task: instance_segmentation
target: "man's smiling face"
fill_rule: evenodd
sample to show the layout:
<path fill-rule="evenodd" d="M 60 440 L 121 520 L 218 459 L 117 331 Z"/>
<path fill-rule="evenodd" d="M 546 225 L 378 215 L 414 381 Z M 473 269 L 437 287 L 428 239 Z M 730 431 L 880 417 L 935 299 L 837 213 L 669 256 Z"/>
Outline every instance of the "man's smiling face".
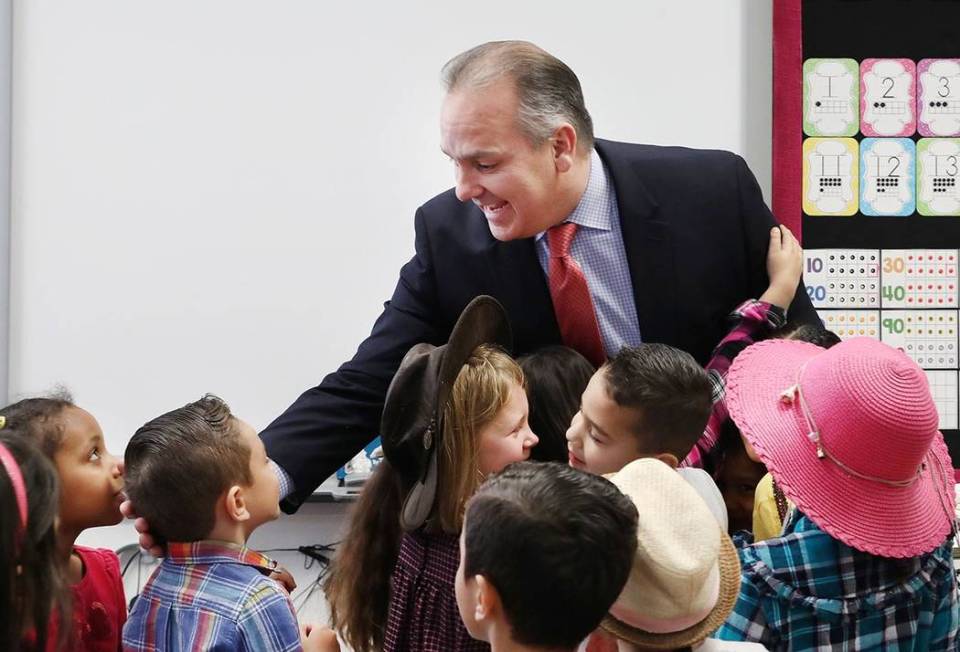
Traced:
<path fill-rule="evenodd" d="M 562 221 L 566 216 L 557 206 L 557 192 L 562 179 L 557 167 L 553 139 L 549 138 L 539 145 L 533 145 L 520 128 L 517 119 L 518 100 L 514 82 L 507 77 L 482 87 L 454 90 L 445 97 L 441 112 L 441 148 L 453 162 L 455 169 L 457 198 L 464 202 L 472 201 L 483 211 L 493 237 L 502 241 L 531 237 Z"/>

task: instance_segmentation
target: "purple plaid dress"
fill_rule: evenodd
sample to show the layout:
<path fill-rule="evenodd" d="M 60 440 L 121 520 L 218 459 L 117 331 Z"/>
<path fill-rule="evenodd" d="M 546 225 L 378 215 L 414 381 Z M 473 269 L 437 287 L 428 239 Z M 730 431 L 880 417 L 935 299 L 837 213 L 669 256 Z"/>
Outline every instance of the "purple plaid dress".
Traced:
<path fill-rule="evenodd" d="M 401 541 L 398 559 L 392 578 L 392 591 L 384 644 L 384 652 L 489 652 L 489 645 L 471 638 L 463 625 L 456 602 L 454 583 L 459 562 L 459 536 L 443 534 L 429 534 L 419 531 L 405 534 Z"/>

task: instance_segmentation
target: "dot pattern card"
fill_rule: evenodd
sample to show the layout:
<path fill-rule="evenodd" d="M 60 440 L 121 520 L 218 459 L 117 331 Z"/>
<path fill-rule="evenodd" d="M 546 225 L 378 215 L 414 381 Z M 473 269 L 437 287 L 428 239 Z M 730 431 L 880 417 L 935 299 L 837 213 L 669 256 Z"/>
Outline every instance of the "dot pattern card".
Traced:
<path fill-rule="evenodd" d="M 854 337 L 868 337 L 880 340 L 880 310 L 820 310 L 819 315 L 823 321 L 826 328 L 845 340 Z"/>
<path fill-rule="evenodd" d="M 928 369 L 956 369 L 958 365 L 957 349 L 958 345 L 958 310 L 882 310 L 881 315 L 881 341 L 903 351 L 922 367 Z"/>
<path fill-rule="evenodd" d="M 854 59 L 814 59 L 804 61 L 803 72 L 804 85 L 803 96 L 803 131 L 809 136 L 851 136 L 857 133 L 859 126 L 859 65 Z"/>
<path fill-rule="evenodd" d="M 928 250 L 916 249 L 888 250 L 881 251 L 881 284 L 882 308 L 958 308 L 958 249 Z"/>
<path fill-rule="evenodd" d="M 916 68 L 912 59 L 894 59 L 867 58 L 860 63 L 860 103 L 861 111 L 860 130 L 865 136 L 876 137 L 895 137 L 912 135 L 916 129 L 916 97 L 915 88 Z"/>
<path fill-rule="evenodd" d="M 939 414 L 939 429 L 944 430 L 958 429 L 958 370 L 925 370 L 933 398 Z"/>
<path fill-rule="evenodd" d="M 880 303 L 880 250 L 856 249 L 843 250 L 823 249 L 804 251 L 804 280 L 807 292 L 815 308 L 880 308 Z"/>
<path fill-rule="evenodd" d="M 809 215 L 851 216 L 857 212 L 859 200 L 859 146 L 854 138 L 808 138 L 803 143 L 803 210 Z"/>
<path fill-rule="evenodd" d="M 960 135 L 960 59 L 923 59 L 918 62 L 917 68 L 918 90 L 917 95 L 918 131 L 921 136 L 932 137 L 947 137 Z"/>
<path fill-rule="evenodd" d="M 960 190 L 957 177 L 960 170 L 960 139 L 952 138 L 923 138 L 917 142 L 918 177 L 917 210 L 923 216 L 960 216 Z"/>
<path fill-rule="evenodd" d="M 915 142 L 909 138 L 864 138 L 860 144 L 860 213 L 872 216 L 905 216 L 912 215 L 916 209 L 915 196 Z"/>

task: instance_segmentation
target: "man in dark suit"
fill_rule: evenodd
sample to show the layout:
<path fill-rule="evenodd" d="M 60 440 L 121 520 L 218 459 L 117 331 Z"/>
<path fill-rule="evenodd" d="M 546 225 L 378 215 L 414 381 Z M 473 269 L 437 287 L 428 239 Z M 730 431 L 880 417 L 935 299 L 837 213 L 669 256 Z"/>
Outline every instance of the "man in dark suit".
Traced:
<path fill-rule="evenodd" d="M 304 393 L 261 434 L 268 452 L 279 467 L 286 511 L 292 511 L 328 476 L 377 435 L 386 389 L 405 352 L 417 342 L 444 343 L 460 311 L 478 294 L 491 294 L 504 305 L 512 321 L 517 356 L 550 344 L 570 343 L 596 362 L 625 345 L 659 341 L 690 351 L 702 364 L 725 333 L 725 315 L 741 301 L 760 295 L 767 286 L 765 263 L 770 230 L 775 224 L 752 174 L 739 156 L 724 152 L 638 145 L 595 140 L 577 77 L 566 65 L 530 43 L 485 43 L 454 58 L 444 68 L 445 97 L 441 117 L 442 146 L 456 170 L 456 187 L 428 201 L 415 213 L 416 254 L 402 269 L 395 293 L 352 360 Z M 556 279 L 565 272 L 551 255 L 566 247 L 581 302 L 589 291 L 588 314 L 569 312 L 563 305 L 572 292 Z M 800 291 L 791 306 L 793 321 L 818 322 L 807 295 Z"/>

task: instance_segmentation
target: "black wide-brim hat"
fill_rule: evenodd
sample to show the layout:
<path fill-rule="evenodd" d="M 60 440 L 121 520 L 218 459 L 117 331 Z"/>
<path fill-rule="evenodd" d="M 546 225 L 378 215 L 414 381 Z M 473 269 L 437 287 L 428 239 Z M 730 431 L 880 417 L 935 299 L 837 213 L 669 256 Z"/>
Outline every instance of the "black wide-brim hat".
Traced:
<path fill-rule="evenodd" d="M 384 453 L 388 461 L 402 476 L 407 492 L 401 513 L 401 526 L 408 531 L 417 530 L 432 513 L 437 491 L 437 452 L 442 434 L 442 417 L 454 382 L 468 358 L 477 347 L 483 344 L 497 345 L 508 351 L 512 346 L 512 334 L 506 311 L 494 297 L 482 295 L 472 300 L 461 313 L 446 344 L 439 346 L 423 343 L 413 346 L 404 357 L 387 391 L 381 422 L 381 434 Z"/>

